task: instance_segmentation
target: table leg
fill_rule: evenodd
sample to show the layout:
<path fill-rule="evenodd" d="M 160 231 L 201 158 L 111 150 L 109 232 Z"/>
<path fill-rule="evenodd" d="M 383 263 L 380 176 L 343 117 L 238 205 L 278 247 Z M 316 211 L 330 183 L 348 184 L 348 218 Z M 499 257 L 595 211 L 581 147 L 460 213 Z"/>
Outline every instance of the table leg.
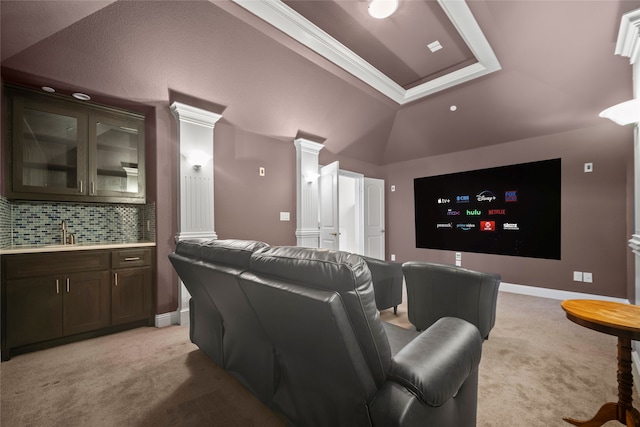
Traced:
<path fill-rule="evenodd" d="M 631 366 L 632 361 L 631 356 L 631 339 L 618 337 L 618 369 L 617 373 L 618 389 L 618 403 L 606 403 L 591 420 L 581 421 L 569 418 L 562 418 L 567 422 L 576 426 L 585 427 L 599 427 L 605 423 L 612 420 L 616 420 L 624 424 L 628 427 L 640 427 L 640 414 L 637 409 L 633 408 L 632 403 L 633 378 Z"/>

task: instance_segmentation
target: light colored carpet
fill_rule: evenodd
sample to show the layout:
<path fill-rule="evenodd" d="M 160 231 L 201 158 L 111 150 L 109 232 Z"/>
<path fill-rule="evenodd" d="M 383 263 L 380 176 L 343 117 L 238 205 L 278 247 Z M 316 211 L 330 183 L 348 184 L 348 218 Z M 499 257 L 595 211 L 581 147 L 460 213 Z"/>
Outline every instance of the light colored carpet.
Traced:
<path fill-rule="evenodd" d="M 203 355 L 188 339 L 188 327 L 171 326 L 163 329 L 143 328 L 19 356 L 0 364 L 0 425 L 4 427 L 26 426 L 103 427 L 119 426 L 282 426 L 279 419 L 236 381 Z M 570 425 L 562 421 L 563 416 L 590 419 L 604 402 L 617 400 L 616 366 L 617 342 L 615 338 L 578 326 L 566 319 L 558 301 L 500 292 L 496 325 L 483 346 L 479 385 L 478 427 L 530 426 L 541 427 Z M 405 305 L 400 305 L 398 316 L 386 309 L 381 315 L 383 319 L 409 327 Z M 606 427 L 621 425 L 611 421 Z"/>
<path fill-rule="evenodd" d="M 587 329 L 569 321 L 561 307 L 561 301 L 503 292 L 499 292 L 495 326 L 484 343 L 479 375 L 478 420 L 476 425 L 483 427 L 532 426 L 536 427 L 571 426 L 561 419 L 566 416 L 581 420 L 591 419 L 605 402 L 617 402 L 617 338 Z M 381 312 L 382 319 L 410 329 L 405 303 L 398 307 L 398 316 L 394 316 L 392 309 Z M 606 427 L 621 426 L 617 421 L 605 423 Z"/>

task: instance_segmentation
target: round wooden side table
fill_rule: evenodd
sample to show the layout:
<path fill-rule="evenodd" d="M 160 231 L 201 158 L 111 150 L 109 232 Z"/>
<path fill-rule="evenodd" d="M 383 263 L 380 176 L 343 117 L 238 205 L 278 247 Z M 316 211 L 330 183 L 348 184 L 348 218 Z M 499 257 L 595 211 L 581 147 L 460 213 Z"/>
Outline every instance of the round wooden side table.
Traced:
<path fill-rule="evenodd" d="M 564 418 L 565 421 L 576 426 L 587 427 L 598 427 L 609 421 L 616 420 L 627 426 L 640 427 L 640 413 L 632 405 L 633 378 L 632 373 L 631 340 L 640 340 L 640 306 L 607 301 L 589 300 L 565 300 L 561 304 L 566 313 L 568 319 L 580 325 L 590 329 L 618 337 L 618 369 L 617 373 L 618 389 L 618 403 L 605 403 L 591 420 L 581 421 L 570 418 Z"/>

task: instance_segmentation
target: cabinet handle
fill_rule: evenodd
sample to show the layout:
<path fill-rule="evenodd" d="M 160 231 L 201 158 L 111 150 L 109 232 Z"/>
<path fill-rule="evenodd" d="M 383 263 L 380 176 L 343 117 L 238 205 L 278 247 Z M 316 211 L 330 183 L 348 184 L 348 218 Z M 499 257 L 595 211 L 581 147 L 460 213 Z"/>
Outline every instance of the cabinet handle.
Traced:
<path fill-rule="evenodd" d="M 79 182 L 79 193 L 83 193 L 83 182 L 81 179 Z"/>
<path fill-rule="evenodd" d="M 59 294 L 60 292 L 59 283 L 59 279 L 56 279 L 56 294 Z"/>
<path fill-rule="evenodd" d="M 95 195 L 95 184 L 92 180 L 90 184 L 91 186 L 90 195 Z"/>
<path fill-rule="evenodd" d="M 136 261 L 140 260 L 140 257 L 125 257 L 124 261 Z"/>
<path fill-rule="evenodd" d="M 68 278 L 66 278 L 66 290 L 68 294 L 70 291 L 70 279 Z"/>
<path fill-rule="evenodd" d="M 114 279 L 115 285 L 117 288 L 118 284 L 118 273 L 114 273 Z"/>

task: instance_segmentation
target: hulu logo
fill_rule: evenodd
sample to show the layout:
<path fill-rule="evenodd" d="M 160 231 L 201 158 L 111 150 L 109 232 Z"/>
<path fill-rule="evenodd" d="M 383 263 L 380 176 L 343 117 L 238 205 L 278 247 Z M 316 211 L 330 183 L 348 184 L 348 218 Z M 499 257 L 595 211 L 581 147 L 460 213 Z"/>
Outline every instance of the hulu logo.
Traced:
<path fill-rule="evenodd" d="M 478 216 L 482 214 L 482 212 L 480 210 L 476 209 L 472 210 L 466 210 L 466 214 L 469 216 Z"/>

